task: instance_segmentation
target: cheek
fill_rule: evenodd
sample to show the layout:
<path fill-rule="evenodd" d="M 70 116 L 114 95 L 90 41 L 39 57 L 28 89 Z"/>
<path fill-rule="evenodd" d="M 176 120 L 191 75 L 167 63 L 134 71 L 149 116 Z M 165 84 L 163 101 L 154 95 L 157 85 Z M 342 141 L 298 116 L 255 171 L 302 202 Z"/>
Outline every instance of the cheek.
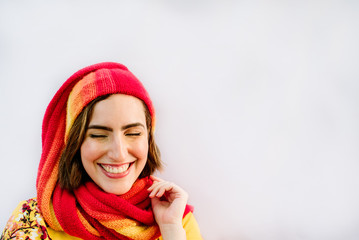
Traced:
<path fill-rule="evenodd" d="M 80 148 L 81 158 L 83 163 L 86 162 L 90 162 L 95 161 L 99 154 L 100 154 L 97 146 L 89 141 L 87 141 L 85 140 L 81 146 Z"/>
<path fill-rule="evenodd" d="M 145 159 L 147 160 L 148 151 L 149 147 L 148 146 L 147 140 L 145 140 L 143 141 L 135 146 L 134 151 L 138 158 Z"/>

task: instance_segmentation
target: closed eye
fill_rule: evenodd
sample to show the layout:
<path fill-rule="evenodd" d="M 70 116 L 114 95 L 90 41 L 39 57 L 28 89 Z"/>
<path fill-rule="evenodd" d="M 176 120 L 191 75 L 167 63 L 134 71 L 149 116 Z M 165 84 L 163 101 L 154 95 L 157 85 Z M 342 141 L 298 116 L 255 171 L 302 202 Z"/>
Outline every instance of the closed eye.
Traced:
<path fill-rule="evenodd" d="M 139 136 L 142 134 L 139 132 L 137 133 L 127 133 L 126 136 Z"/>
<path fill-rule="evenodd" d="M 96 134 L 90 134 L 89 136 L 92 138 L 103 138 L 108 137 L 106 135 Z"/>

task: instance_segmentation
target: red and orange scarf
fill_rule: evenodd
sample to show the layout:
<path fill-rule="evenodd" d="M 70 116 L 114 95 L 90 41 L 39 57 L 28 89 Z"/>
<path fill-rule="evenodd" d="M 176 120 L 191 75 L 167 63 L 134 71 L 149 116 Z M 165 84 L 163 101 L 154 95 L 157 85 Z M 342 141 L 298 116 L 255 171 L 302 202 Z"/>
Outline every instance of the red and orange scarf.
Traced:
<path fill-rule="evenodd" d="M 123 65 L 116 63 L 100 63 L 85 68 L 77 72 L 68 79 L 57 92 L 47 108 L 43 121 L 42 138 L 42 154 L 39 166 L 37 180 L 37 198 L 40 210 L 48 225 L 55 230 L 62 231 L 74 236 L 85 239 L 156 239 L 161 235 L 151 208 L 151 202 L 146 189 L 152 184 L 152 180 L 148 178 L 138 179 L 129 192 L 120 196 L 104 192 L 94 182 L 89 182 L 81 186 L 72 193 L 60 188 L 57 182 L 58 176 L 59 159 L 64 148 L 68 133 L 75 119 L 85 106 L 99 96 L 118 93 L 132 95 L 142 100 L 148 108 L 152 118 L 152 132 L 154 131 L 155 117 L 154 108 L 147 92 L 139 80 Z M 188 206 L 184 214 L 192 210 Z"/>

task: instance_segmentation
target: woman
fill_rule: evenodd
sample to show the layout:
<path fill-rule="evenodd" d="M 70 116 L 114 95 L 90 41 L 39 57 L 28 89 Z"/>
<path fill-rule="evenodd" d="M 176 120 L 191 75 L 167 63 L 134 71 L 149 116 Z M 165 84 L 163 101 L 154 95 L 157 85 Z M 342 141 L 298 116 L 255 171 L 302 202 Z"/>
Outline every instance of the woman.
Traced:
<path fill-rule="evenodd" d="M 43 122 L 42 139 L 42 154 L 37 177 L 37 197 L 20 203 L 5 227 L 1 239 L 19 238 L 24 239 L 184 239 L 201 239 L 198 226 L 192 212 L 192 208 L 187 204 L 187 193 L 176 185 L 150 175 L 156 170 L 161 168 L 160 154 L 154 139 L 155 112 L 148 94 L 137 78 L 123 65 L 116 63 L 99 63 L 80 70 L 70 77 L 57 92 L 47 108 Z"/>

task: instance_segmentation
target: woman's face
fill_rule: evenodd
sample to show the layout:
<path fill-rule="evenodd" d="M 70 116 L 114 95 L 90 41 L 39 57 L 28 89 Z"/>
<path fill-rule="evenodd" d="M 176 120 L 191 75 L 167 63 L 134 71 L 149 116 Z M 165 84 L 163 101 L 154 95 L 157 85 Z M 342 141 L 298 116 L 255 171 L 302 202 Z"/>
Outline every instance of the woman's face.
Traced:
<path fill-rule="evenodd" d="M 96 184 L 106 192 L 120 195 L 129 191 L 133 184 L 137 179 L 144 168 L 147 160 L 148 148 L 148 135 L 144 107 L 142 101 L 132 96 L 120 94 L 115 94 L 95 104 L 93 111 L 85 137 L 80 149 L 81 155 L 82 163 L 87 173 Z"/>

